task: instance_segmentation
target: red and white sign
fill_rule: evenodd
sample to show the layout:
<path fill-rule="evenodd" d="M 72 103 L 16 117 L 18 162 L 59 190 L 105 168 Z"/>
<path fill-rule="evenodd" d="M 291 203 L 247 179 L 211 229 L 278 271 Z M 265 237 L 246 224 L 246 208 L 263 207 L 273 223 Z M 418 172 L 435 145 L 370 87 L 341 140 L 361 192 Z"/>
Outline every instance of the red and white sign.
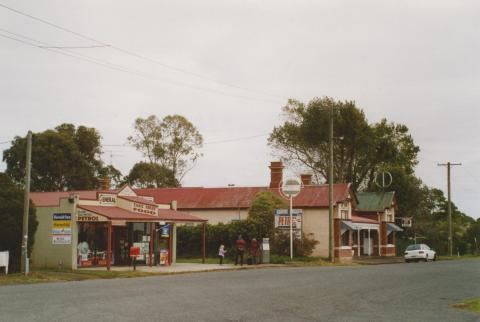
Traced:
<path fill-rule="evenodd" d="M 140 203 L 134 202 L 133 205 L 133 211 L 137 213 L 153 215 L 157 215 L 157 206 Z"/>
<path fill-rule="evenodd" d="M 98 200 L 100 204 L 105 205 L 116 205 L 117 197 L 115 194 L 103 194 L 101 192 L 98 196 Z"/>

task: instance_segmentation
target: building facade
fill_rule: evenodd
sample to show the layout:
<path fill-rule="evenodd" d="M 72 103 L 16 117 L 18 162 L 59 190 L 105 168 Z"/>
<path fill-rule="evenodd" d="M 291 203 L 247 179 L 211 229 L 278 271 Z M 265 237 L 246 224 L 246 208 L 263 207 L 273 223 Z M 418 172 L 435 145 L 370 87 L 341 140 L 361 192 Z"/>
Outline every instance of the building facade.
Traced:
<path fill-rule="evenodd" d="M 39 224 L 36 232 L 31 257 L 31 265 L 35 267 L 76 268 L 97 266 L 110 268 L 111 265 L 130 265 L 130 247 L 137 247 L 141 250 L 137 260 L 141 263 L 149 265 L 174 263 L 176 259 L 176 224 L 188 222 L 205 223 L 206 220 L 172 209 L 171 204 L 157 204 L 151 198 L 139 196 L 127 185 L 117 190 L 54 192 L 39 192 L 31 193 L 31 199 L 37 210 L 37 219 Z"/>

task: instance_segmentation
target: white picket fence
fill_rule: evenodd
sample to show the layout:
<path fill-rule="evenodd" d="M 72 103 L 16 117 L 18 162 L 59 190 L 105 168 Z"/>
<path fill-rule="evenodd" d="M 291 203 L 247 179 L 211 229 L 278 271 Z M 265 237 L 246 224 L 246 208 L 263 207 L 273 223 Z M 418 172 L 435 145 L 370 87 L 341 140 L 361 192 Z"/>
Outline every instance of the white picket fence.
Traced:
<path fill-rule="evenodd" d="M 7 251 L 2 251 L 4 252 L 0 252 L 0 268 L 3 267 L 5 267 L 5 273 L 8 274 L 9 256 L 9 252 Z"/>

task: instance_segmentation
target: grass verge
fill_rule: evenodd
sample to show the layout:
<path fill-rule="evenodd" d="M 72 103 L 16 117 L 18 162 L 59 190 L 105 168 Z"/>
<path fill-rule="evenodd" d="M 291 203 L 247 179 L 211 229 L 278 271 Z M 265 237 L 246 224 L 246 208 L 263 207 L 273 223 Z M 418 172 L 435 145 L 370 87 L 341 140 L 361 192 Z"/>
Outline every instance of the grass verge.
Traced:
<path fill-rule="evenodd" d="M 126 278 L 158 275 L 158 273 L 143 272 L 137 271 L 100 271 L 91 270 L 85 271 L 76 270 L 72 271 L 66 270 L 40 270 L 36 271 L 31 271 L 28 276 L 19 273 L 6 275 L 7 276 L 0 276 L 0 285 L 23 284 L 27 284 L 51 282 L 76 281 L 99 279 Z"/>
<path fill-rule="evenodd" d="M 437 260 L 454 260 L 471 259 L 480 259 L 480 255 L 475 255 L 467 254 L 469 255 L 453 256 L 438 256 Z"/>
<path fill-rule="evenodd" d="M 454 307 L 471 311 L 480 313 L 480 298 L 476 298 L 478 299 L 472 299 L 463 301 L 460 303 L 454 305 Z"/>

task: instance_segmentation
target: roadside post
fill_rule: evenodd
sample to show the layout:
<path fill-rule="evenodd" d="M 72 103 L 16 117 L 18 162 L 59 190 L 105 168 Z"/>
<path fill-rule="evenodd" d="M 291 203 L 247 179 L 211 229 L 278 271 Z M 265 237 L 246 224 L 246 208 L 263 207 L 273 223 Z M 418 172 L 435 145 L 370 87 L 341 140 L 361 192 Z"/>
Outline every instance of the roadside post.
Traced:
<path fill-rule="evenodd" d="M 299 180 L 295 179 L 287 179 L 282 186 L 282 193 L 288 197 L 290 202 L 289 209 L 290 242 L 290 258 L 292 261 L 293 257 L 293 202 L 293 198 L 297 196 L 300 193 L 301 189 L 301 183 Z"/>

